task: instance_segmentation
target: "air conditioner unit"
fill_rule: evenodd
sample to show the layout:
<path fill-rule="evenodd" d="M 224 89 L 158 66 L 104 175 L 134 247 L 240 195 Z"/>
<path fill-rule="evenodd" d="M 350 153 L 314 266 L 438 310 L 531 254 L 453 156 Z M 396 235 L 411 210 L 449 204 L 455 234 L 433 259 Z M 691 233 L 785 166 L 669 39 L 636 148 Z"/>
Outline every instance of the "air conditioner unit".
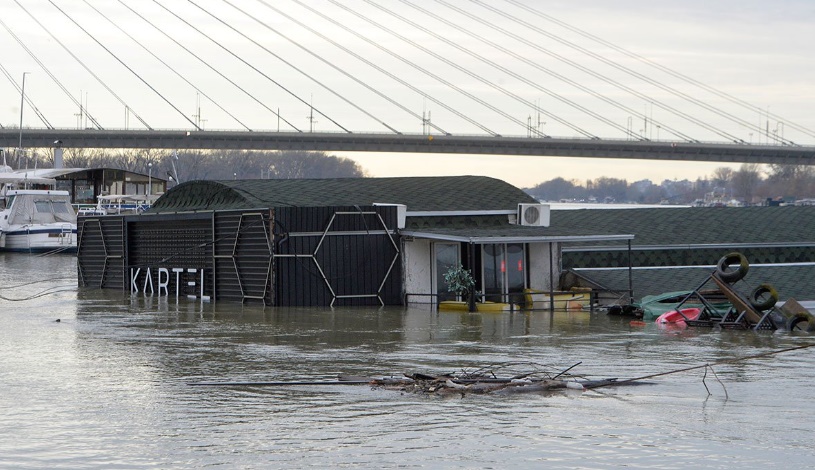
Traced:
<path fill-rule="evenodd" d="M 396 207 L 397 211 L 397 226 L 396 228 L 400 229 L 404 229 L 406 224 L 406 205 L 402 204 L 388 203 L 373 203 L 373 206 L 391 206 Z"/>
<path fill-rule="evenodd" d="M 518 213 L 517 217 L 519 225 L 528 226 L 537 226 L 548 227 L 550 224 L 550 206 L 547 204 L 530 204 L 522 203 L 518 205 Z"/>

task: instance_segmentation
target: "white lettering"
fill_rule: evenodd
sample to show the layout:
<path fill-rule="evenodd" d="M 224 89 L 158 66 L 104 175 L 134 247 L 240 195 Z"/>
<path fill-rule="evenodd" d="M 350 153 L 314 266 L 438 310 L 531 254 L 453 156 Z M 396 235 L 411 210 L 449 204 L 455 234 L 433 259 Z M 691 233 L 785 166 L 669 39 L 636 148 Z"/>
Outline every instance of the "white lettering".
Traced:
<path fill-rule="evenodd" d="M 162 294 L 162 288 L 165 296 L 169 296 L 168 290 L 168 286 L 170 277 L 169 272 L 167 268 L 158 268 L 158 295 L 161 296 Z M 162 273 L 164 276 L 164 281 L 162 281 Z"/>
<path fill-rule="evenodd" d="M 175 282 L 175 297 L 179 298 L 183 293 L 190 298 L 199 298 L 208 300 L 210 296 L 205 295 L 205 269 L 195 268 L 140 268 L 130 267 L 130 283 L 131 293 L 143 293 L 147 295 L 156 295 L 160 297 L 169 297 L 173 281 Z M 176 273 L 174 277 L 171 273 Z"/>
<path fill-rule="evenodd" d="M 149 284 L 151 296 L 154 292 L 152 277 L 151 268 L 148 267 L 146 273 L 144 281 L 143 293 L 147 293 L 147 288 Z"/>
<path fill-rule="evenodd" d="M 136 283 L 137 278 L 141 270 L 141 268 L 136 268 L 135 273 L 133 268 L 131 268 L 131 293 L 138 293 L 139 291 L 138 287 Z"/>
<path fill-rule="evenodd" d="M 180 293 L 180 277 L 181 273 L 185 270 L 182 268 L 173 268 L 172 271 L 176 273 L 176 298 L 178 298 Z"/>

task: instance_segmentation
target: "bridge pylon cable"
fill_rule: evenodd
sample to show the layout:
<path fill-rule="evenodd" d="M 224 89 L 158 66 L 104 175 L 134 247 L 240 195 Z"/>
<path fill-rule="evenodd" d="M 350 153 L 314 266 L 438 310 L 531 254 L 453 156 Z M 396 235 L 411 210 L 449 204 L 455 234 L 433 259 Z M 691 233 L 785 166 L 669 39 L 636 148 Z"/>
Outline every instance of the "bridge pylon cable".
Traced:
<path fill-rule="evenodd" d="M 58 86 L 75 105 L 82 109 L 83 105 L 73 95 L 61 82 L 46 66 L 21 40 L 16 37 L 4 23 L 3 25 L 15 38 L 18 42 L 41 68 Z M 16 0 L 15 1 L 22 10 L 48 34 L 55 40 L 58 41 L 51 31 L 42 24 L 37 17 L 32 14 Z M 91 122 L 98 130 L 102 130 L 103 128 L 97 120 L 86 110 L 84 110 L 85 114 Z"/>
<path fill-rule="evenodd" d="M 34 104 L 29 95 L 25 95 L 24 98 L 26 103 L 33 109 L 35 113 L 40 119 L 47 128 L 52 129 L 54 128 L 50 124 L 45 117 Z M 16 88 L 18 92 L 22 94 L 23 91 L 21 85 L 17 83 L 9 72 L 0 63 L 0 70 L 6 77 L 12 85 Z"/>
<path fill-rule="evenodd" d="M 330 121 L 339 128 L 348 133 L 352 132 L 330 117 L 318 109 L 313 107 L 310 103 L 252 64 L 247 61 L 239 55 L 187 21 L 156 0 L 152 1 L 186 24 L 194 30 L 215 44 L 223 50 L 277 86 L 291 96 Z M 215 15 L 190 0 L 188 2 L 213 18 L 244 37 L 249 40 L 245 35 Z"/>
<path fill-rule="evenodd" d="M 691 137 L 661 122 L 645 116 L 642 112 L 633 109 L 569 78 L 499 44 L 484 37 L 447 19 L 442 15 L 438 15 L 407 0 L 398 0 L 401 2 L 443 23 L 447 26 L 461 32 L 510 56 L 552 77 L 562 81 L 621 110 L 643 119 L 648 119 L 651 123 L 680 138 L 687 141 L 693 140 Z M 631 137 L 631 131 L 615 123 L 612 126 L 621 130 Z"/>
<path fill-rule="evenodd" d="M 517 0 L 504 0 L 535 15 L 547 20 L 586 38 L 610 48 L 625 55 L 693 85 L 751 111 L 765 114 L 783 123 L 787 126 L 815 138 L 815 131 L 793 122 L 767 110 L 725 92 L 689 76 L 677 71 L 595 35 L 538 10 Z"/>
<path fill-rule="evenodd" d="M 0 19 L 0 23 L 7 31 L 40 67 L 60 86 L 62 85 L 45 66 L 27 45 Z M 53 127 L 44 115 L 33 102 L 30 97 L 27 95 L 23 97 L 29 105 L 47 128 L 53 129 Z M 5 74 L 18 90 L 22 93 L 21 86 L 17 85 L 8 72 L 3 68 Z M 64 86 L 63 89 L 65 91 Z"/>
<path fill-rule="evenodd" d="M 131 35 L 106 15 L 88 2 L 88 0 L 83 0 L 85 4 L 95 11 L 112 25 L 125 35 L 177 76 L 206 98 L 222 111 L 225 113 L 248 131 L 252 131 L 252 129 L 250 128 L 203 91 L 200 89 L 182 74 L 169 64 L 156 55 L 153 51 Z"/>
<path fill-rule="evenodd" d="M 290 42 L 305 52 L 342 74 L 380 96 L 390 100 L 387 96 L 376 90 L 366 83 L 360 80 L 343 69 L 339 67 L 277 30 L 273 28 L 267 23 L 241 9 L 228 0 L 221 0 L 267 29 L 271 31 Z M 396 134 L 402 134 L 396 129 L 347 98 L 343 95 L 330 88 L 308 75 L 306 75 L 331 93 L 372 119 Z M 281 11 L 264 3 L 269 8 L 281 15 L 303 27 L 304 25 Z M 248 39 L 271 54 L 277 56 L 265 47 L 245 36 Z M 393 105 L 396 102 L 391 101 Z"/>
<path fill-rule="evenodd" d="M 89 37 L 124 67 L 140 81 L 151 90 L 198 130 L 201 130 L 199 126 L 193 121 L 159 91 L 148 82 L 144 78 L 112 51 L 62 9 L 54 3 L 54 0 L 49 0 L 50 3 Z"/>
<path fill-rule="evenodd" d="M 460 45 L 441 36 L 411 20 L 369 0 L 363 0 L 368 4 L 419 30 L 424 32 L 473 57 L 552 97 L 570 105 L 591 116 L 625 132 L 625 128 L 575 103 L 560 96 L 522 76 Z M 536 104 L 520 96 L 443 56 L 435 53 L 413 41 L 408 40 L 408 42 L 449 65 L 486 84 L 492 88 L 546 116 L 583 135 L 590 138 L 597 138 L 597 136 L 549 111 L 541 108 Z"/>
<path fill-rule="evenodd" d="M 674 95 L 733 122 L 741 125 L 749 129 L 757 129 L 761 132 L 760 126 L 727 112 L 645 75 L 617 63 L 603 56 L 549 32 L 523 19 L 505 12 L 480 0 L 469 0 L 492 12 L 526 27 L 531 30 L 578 51 L 618 70 L 622 71 L 662 90 Z M 705 125 L 711 129 L 718 129 L 717 133 L 721 136 L 737 142 L 744 142 L 742 139 L 707 123 Z M 795 145 L 795 143 L 782 138 L 776 138 L 779 142 L 789 145 Z"/>
<path fill-rule="evenodd" d="M 480 123 L 474 120 L 466 114 L 448 105 L 411 84 L 405 80 L 353 52 L 348 49 L 347 52 L 372 67 L 425 98 L 436 104 L 473 125 L 493 135 L 498 135 L 496 133 Z M 398 59 L 407 64 L 412 66 L 418 70 L 420 67 L 374 41 L 342 23 L 299 0 L 290 0 L 336 26 L 337 26 L 361 40 Z M 446 132 L 435 125 L 431 123 L 430 126 L 446 134 Z"/>
<path fill-rule="evenodd" d="M 371 66 L 380 69 L 377 65 L 320 32 L 279 9 L 270 5 L 269 3 L 263 0 L 258 0 L 258 2 L 285 18 L 303 28 L 327 42 Z M 337 66 L 329 61 L 309 50 L 305 50 L 336 70 L 350 78 L 376 95 L 412 116 L 418 119 L 422 119 L 420 115 L 409 108 L 403 105 L 391 97 L 358 78 L 350 74 L 342 68 Z M 447 132 L 436 126 L 432 126 L 436 129 L 443 133 L 447 134 Z M 398 79 L 395 75 L 391 74 L 391 78 Z M 390 128 L 387 124 L 383 123 L 382 124 Z M 298 47 L 304 47 L 298 44 Z M 264 23 L 264 26 L 269 26 Z"/>
<path fill-rule="evenodd" d="M 681 117 L 690 122 L 734 142 L 743 142 L 738 138 L 695 117 L 647 95 L 580 64 L 546 48 L 520 35 L 494 24 L 442 0 L 435 1 L 480 23 L 532 48 L 573 67 L 593 77 L 627 92 L 668 112 Z M 689 141 L 696 141 L 695 138 Z"/>
<path fill-rule="evenodd" d="M 75 54 L 61 41 L 52 34 L 39 22 L 37 23 L 46 30 L 57 43 L 99 83 L 115 98 L 123 105 L 127 107 L 128 105 L 96 74 Z M 130 108 L 135 117 L 148 129 L 153 129 L 136 113 Z M 14 1 L 28 14 L 33 17 L 17 0 Z"/>
<path fill-rule="evenodd" d="M 66 95 L 75 105 L 81 109 L 83 109 L 82 103 L 76 99 L 73 95 L 49 69 L 31 52 L 18 40 L 22 46 L 26 49 L 29 54 Z M 50 36 L 54 40 L 65 48 L 65 47 L 54 35 L 51 30 L 43 25 L 36 16 L 35 16 L 19 3 L 19 1 L 15 0 L 19 7 Z M 84 108 L 84 113 L 91 122 L 98 130 L 102 130 L 103 128 L 99 122 Z"/>
<path fill-rule="evenodd" d="M 478 53 L 472 50 L 446 38 L 432 30 L 407 19 L 391 11 L 389 13 L 414 27 L 460 51 L 492 67 L 565 104 L 626 134 L 628 133 L 628 129 L 613 121 L 545 87 Z M 440 17 L 435 18 L 453 28 L 472 36 L 476 39 L 480 39 L 480 37 Z M 430 12 L 407 1 L 401 0 L 405 4 L 413 7 L 419 11 L 433 17 Z M 364 1 L 384 11 L 384 8 L 368 0 Z M 533 104 L 533 109 L 538 112 L 544 112 L 537 104 Z M 502 52 L 510 52 L 504 48 Z"/>
<path fill-rule="evenodd" d="M 522 102 L 527 101 L 522 98 L 481 77 L 469 70 L 458 65 L 399 33 L 389 28 L 346 6 L 339 3 L 335 0 L 328 0 L 334 5 L 346 11 L 397 38 L 451 66 L 491 87 L 495 88 L 499 91 L 503 90 L 507 95 Z M 527 123 L 525 123 L 516 117 L 478 97 L 434 73 L 425 68 L 417 67 L 417 69 L 433 78 L 457 91 L 465 96 L 522 127 L 527 127 Z M 584 131 L 580 131 L 584 136 L 593 138 L 593 135 Z M 411 65 L 416 66 L 414 63 L 408 61 Z"/>
<path fill-rule="evenodd" d="M 228 77 L 210 63 L 182 44 L 159 27 L 143 15 L 132 8 L 121 0 L 117 1 L 132 13 L 148 24 L 158 32 L 178 46 L 216 74 L 225 80 L 248 97 L 257 103 L 262 107 L 284 122 L 298 133 L 303 131 L 284 118 L 276 111 L 271 108 L 261 101 L 247 90 Z"/>

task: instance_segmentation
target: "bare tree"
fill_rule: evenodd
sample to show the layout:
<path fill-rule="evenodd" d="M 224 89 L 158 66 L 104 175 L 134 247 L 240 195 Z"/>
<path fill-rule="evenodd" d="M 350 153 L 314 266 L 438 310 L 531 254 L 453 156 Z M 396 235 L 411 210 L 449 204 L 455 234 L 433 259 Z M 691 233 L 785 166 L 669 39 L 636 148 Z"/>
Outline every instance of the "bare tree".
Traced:
<path fill-rule="evenodd" d="M 748 203 L 752 203 L 754 195 L 756 195 L 759 185 L 762 181 L 761 172 L 761 165 L 745 163 L 741 165 L 740 169 L 733 174 L 733 183 L 734 195 L 741 198 Z"/>

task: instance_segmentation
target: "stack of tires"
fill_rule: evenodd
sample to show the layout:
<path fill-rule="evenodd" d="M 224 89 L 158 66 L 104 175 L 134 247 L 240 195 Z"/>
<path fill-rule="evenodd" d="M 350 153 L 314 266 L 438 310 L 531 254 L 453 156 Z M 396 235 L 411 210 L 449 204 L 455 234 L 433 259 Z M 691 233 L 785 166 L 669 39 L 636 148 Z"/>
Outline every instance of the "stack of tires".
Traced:
<path fill-rule="evenodd" d="M 724 282 L 732 284 L 744 278 L 749 270 L 749 262 L 743 254 L 734 251 L 722 257 L 717 264 L 716 275 Z M 770 316 L 777 328 L 783 328 L 789 331 L 798 330 L 804 330 L 810 332 L 815 332 L 815 316 L 808 312 L 798 312 L 776 312 Z M 774 308 L 779 299 L 777 290 L 770 284 L 764 283 L 752 290 L 748 299 L 751 306 L 758 312 L 766 312 Z"/>

